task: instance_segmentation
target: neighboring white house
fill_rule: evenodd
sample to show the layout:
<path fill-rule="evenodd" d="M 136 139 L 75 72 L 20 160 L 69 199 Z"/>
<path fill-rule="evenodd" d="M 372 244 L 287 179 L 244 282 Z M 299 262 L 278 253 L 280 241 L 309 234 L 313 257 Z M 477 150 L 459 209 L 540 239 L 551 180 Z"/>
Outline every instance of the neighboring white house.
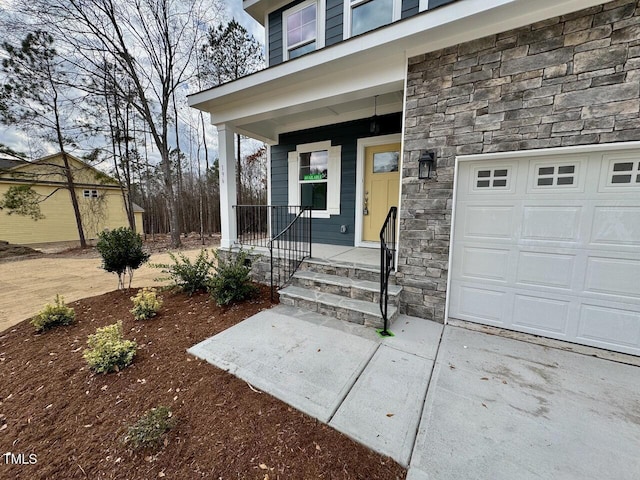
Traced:
<path fill-rule="evenodd" d="M 399 243 L 396 282 L 403 287 L 400 309 L 409 314 L 441 322 L 454 318 L 637 355 L 640 349 L 640 8 L 637 0 L 307 0 L 303 1 L 243 0 L 244 9 L 266 29 L 268 69 L 189 97 L 190 106 L 208 112 L 219 133 L 223 248 L 236 241 L 235 216 L 230 213 L 236 197 L 233 134 L 237 132 L 269 143 L 269 197 L 273 205 L 309 204 L 314 206 L 314 242 L 371 247 L 390 206 L 399 207 Z"/>

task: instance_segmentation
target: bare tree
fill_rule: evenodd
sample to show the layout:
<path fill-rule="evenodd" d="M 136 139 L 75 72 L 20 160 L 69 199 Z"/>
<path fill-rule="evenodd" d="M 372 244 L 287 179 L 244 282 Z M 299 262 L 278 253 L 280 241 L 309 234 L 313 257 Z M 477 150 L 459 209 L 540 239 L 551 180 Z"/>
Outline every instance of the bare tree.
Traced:
<path fill-rule="evenodd" d="M 65 177 L 75 217 L 81 247 L 86 249 L 86 243 L 81 212 L 75 190 L 74 178 L 67 152 L 67 147 L 74 142 L 69 131 L 69 125 L 63 118 L 70 114 L 77 99 L 72 98 L 73 92 L 70 86 L 73 82 L 66 60 L 59 56 L 53 46 L 53 37 L 45 31 L 37 30 L 26 35 L 19 48 L 4 41 L 2 46 L 6 53 L 0 70 L 3 75 L 0 97 L 0 119 L 3 123 L 15 126 L 46 141 L 53 141 L 57 146 L 61 154 L 63 162 L 62 173 Z M 58 168 L 57 164 L 48 167 Z"/>
<path fill-rule="evenodd" d="M 192 73 L 192 61 L 200 41 L 200 29 L 207 21 L 201 0 L 134 0 L 128 3 L 112 0 L 25 0 L 22 9 L 43 24 L 50 25 L 58 37 L 70 45 L 76 67 L 88 74 L 99 75 L 106 58 L 128 81 L 115 83 L 116 94 L 123 97 L 131 94 L 136 98 L 132 105 L 144 120 L 159 154 L 164 196 L 167 207 L 173 248 L 180 245 L 180 223 L 175 186 L 175 171 L 171 159 L 171 123 L 178 120 L 172 117 L 172 97 Z M 207 12 L 216 14 L 218 9 L 207 0 Z"/>
<path fill-rule="evenodd" d="M 209 84 L 218 85 L 241 78 L 263 68 L 265 63 L 262 44 L 235 20 L 231 20 L 227 25 L 218 25 L 209 29 L 205 42 L 201 48 L 201 75 Z M 245 202 L 241 156 L 241 137 L 238 133 L 236 137 L 237 159 L 237 178 L 238 182 L 237 197 L 239 203 Z"/>

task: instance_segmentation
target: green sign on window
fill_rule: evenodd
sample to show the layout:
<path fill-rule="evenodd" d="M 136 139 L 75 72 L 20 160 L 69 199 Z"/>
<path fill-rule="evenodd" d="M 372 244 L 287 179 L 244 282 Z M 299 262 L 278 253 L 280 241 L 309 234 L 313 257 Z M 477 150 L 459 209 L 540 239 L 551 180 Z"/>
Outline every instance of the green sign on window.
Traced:
<path fill-rule="evenodd" d="M 323 178 L 323 174 L 321 173 L 318 173 L 314 174 L 310 174 L 304 175 L 303 180 L 322 180 Z"/>

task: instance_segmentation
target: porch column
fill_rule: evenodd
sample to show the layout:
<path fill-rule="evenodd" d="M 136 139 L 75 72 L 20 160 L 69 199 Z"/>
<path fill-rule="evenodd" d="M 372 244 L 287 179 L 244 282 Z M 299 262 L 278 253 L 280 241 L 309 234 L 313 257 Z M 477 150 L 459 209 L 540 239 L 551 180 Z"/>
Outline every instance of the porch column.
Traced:
<path fill-rule="evenodd" d="M 228 125 L 224 124 L 217 126 L 218 134 L 219 168 L 220 205 L 221 227 L 221 247 L 228 248 L 232 246 L 237 238 L 236 216 L 232 207 L 237 204 L 236 169 L 236 164 L 234 142 L 234 130 Z"/>

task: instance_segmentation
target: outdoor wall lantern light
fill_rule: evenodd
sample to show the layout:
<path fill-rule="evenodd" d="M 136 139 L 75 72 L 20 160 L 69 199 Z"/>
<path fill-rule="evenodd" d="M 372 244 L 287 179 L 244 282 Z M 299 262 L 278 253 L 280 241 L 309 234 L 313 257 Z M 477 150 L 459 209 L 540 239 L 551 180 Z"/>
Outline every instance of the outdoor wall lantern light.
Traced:
<path fill-rule="evenodd" d="M 433 178 L 433 174 L 436 170 L 436 155 L 435 151 L 431 151 L 423 150 L 420 155 L 419 162 L 419 166 L 418 179 L 429 179 Z"/>

